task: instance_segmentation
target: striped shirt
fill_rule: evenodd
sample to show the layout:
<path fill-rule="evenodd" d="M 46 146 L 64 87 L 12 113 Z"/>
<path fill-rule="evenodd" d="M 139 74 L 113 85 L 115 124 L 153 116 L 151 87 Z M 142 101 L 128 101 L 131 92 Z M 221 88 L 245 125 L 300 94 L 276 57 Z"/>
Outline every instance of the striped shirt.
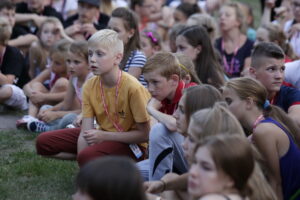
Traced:
<path fill-rule="evenodd" d="M 128 72 L 129 68 L 132 67 L 136 67 L 143 68 L 146 62 L 146 57 L 142 52 L 138 50 L 134 50 L 129 57 L 125 66 L 124 69 L 125 72 Z M 144 78 L 143 74 L 141 74 L 138 80 L 143 86 L 147 87 L 147 83 L 144 79 Z"/>

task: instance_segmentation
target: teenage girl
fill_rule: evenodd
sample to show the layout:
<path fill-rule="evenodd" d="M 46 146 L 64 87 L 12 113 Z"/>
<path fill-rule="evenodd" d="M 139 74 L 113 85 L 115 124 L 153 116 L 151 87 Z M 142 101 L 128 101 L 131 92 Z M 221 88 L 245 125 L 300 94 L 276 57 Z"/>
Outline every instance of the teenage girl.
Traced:
<path fill-rule="evenodd" d="M 248 183 L 255 166 L 255 162 L 250 143 L 245 137 L 236 135 L 217 135 L 219 136 L 208 137 L 203 140 L 196 149 L 194 156 L 194 160 L 189 171 L 188 184 L 188 191 L 191 196 L 200 200 L 241 200 L 248 199 L 250 192 L 250 188 Z"/>
<path fill-rule="evenodd" d="M 89 69 L 88 62 L 88 47 L 86 41 L 81 41 L 77 42 L 73 42 L 69 49 L 68 56 L 66 60 L 68 67 L 70 76 L 68 88 L 65 96 L 62 102 L 52 107 L 48 105 L 42 107 L 39 112 L 38 117 L 41 121 L 33 121 L 28 125 L 28 129 L 34 132 L 42 132 L 60 129 L 66 128 L 66 126 L 73 123 L 77 116 L 81 112 L 82 92 L 82 87 L 86 80 L 87 80 L 93 76 Z"/>
<path fill-rule="evenodd" d="M 142 51 L 148 59 L 150 57 L 157 52 L 162 50 L 162 43 L 160 35 L 155 31 L 150 30 L 146 29 L 144 29 L 141 33 L 140 37 L 141 39 L 141 49 Z"/>
<path fill-rule="evenodd" d="M 243 14 L 239 8 L 238 3 L 230 3 L 223 6 L 220 10 L 219 27 L 220 27 L 221 37 L 216 40 L 216 47 L 219 51 L 222 57 L 223 67 L 226 73 L 230 77 L 236 77 L 240 76 L 242 71 L 250 67 L 250 59 L 251 51 L 253 47 L 253 41 L 247 39 L 245 32 L 245 22 Z"/>
<path fill-rule="evenodd" d="M 35 42 L 32 43 L 29 50 L 29 63 L 30 67 L 29 70 L 29 74 L 32 80 L 34 78 L 45 69 L 49 61 L 49 53 L 52 46 L 58 41 L 63 38 L 65 38 L 69 39 L 64 32 L 61 22 L 56 18 L 52 17 L 49 17 L 42 23 L 38 33 L 38 36 L 39 40 Z"/>
<path fill-rule="evenodd" d="M 222 86 L 224 82 L 224 74 L 221 67 L 214 50 L 209 36 L 205 28 L 198 26 L 192 26 L 184 29 L 177 34 L 176 40 L 177 52 L 182 53 L 190 58 L 194 62 L 197 74 L 200 79 L 202 83 L 210 84 L 218 88 Z"/>
<path fill-rule="evenodd" d="M 270 104 L 267 100 L 267 90 L 257 81 L 250 78 L 236 78 L 238 79 L 233 79 L 226 83 L 223 89 L 223 97 L 228 104 L 229 108 L 241 123 L 243 127 L 252 133 L 251 137 L 253 142 L 263 156 L 269 169 L 269 175 L 270 183 L 277 195 L 279 199 L 289 200 L 294 195 L 298 195 L 299 199 L 300 177 L 300 150 L 294 137 L 295 134 L 299 133 L 297 125 L 279 108 Z"/>
<path fill-rule="evenodd" d="M 69 47 L 71 43 L 67 40 L 61 40 L 52 47 L 50 51 L 50 63 L 49 67 L 45 69 L 36 77 L 28 83 L 23 87 L 24 92 L 29 99 L 29 106 L 28 115 L 26 115 L 21 119 L 17 121 L 17 127 L 22 127 L 28 123 L 29 121 L 36 120 L 37 115 L 41 106 L 47 104 L 53 105 L 58 103 L 63 100 L 66 91 L 68 86 L 68 73 L 66 63 L 66 59 Z M 49 85 L 46 87 L 43 83 L 49 79 Z"/>
<path fill-rule="evenodd" d="M 120 68 L 126 72 L 127 72 L 135 77 L 145 86 L 147 85 L 142 74 L 142 69 L 146 62 L 146 58 L 144 54 L 140 50 L 140 37 L 138 27 L 138 21 L 136 16 L 131 10 L 121 7 L 114 10 L 108 23 L 108 28 L 112 29 L 118 33 L 119 37 L 124 43 L 124 55 L 122 60 L 120 64 Z"/>

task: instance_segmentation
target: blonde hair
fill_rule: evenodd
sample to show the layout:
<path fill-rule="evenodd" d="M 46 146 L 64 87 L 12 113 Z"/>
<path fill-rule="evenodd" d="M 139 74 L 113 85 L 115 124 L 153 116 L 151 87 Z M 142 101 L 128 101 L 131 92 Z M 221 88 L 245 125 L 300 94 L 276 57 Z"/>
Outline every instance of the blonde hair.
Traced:
<path fill-rule="evenodd" d="M 121 41 L 118 37 L 118 35 L 115 31 L 108 29 L 104 29 L 97 32 L 90 37 L 88 41 L 88 45 L 89 47 L 91 46 L 100 45 L 104 48 L 108 50 L 112 50 L 114 54 L 121 53 L 123 54 L 124 48 L 122 40 Z"/>
<path fill-rule="evenodd" d="M 154 71 L 158 71 L 160 75 L 169 79 L 171 75 L 175 74 L 181 77 L 180 67 L 179 64 L 180 64 L 176 56 L 173 54 L 169 52 L 158 52 L 148 59 L 144 67 L 143 68 L 143 73 L 149 73 Z"/>
<path fill-rule="evenodd" d="M 245 134 L 243 130 L 241 125 L 234 115 L 225 107 L 227 107 L 225 103 L 219 103 L 217 102 L 212 108 L 208 108 L 200 110 L 193 114 L 191 118 L 192 119 L 194 123 L 192 124 L 196 127 L 191 128 L 194 130 L 192 134 L 194 139 L 195 138 L 197 142 L 201 142 L 205 137 L 210 136 L 217 135 L 221 133 L 230 134 L 236 134 L 241 135 L 245 137 Z"/>
<path fill-rule="evenodd" d="M 247 30 L 247 26 L 245 16 L 240 8 L 240 6 L 238 2 L 229 2 L 231 3 L 227 3 L 222 7 L 230 7 L 234 9 L 237 21 L 240 22 L 240 26 L 239 28 L 241 32 L 245 34 Z"/>
<path fill-rule="evenodd" d="M 175 53 L 175 55 L 179 61 L 180 69 L 180 71 L 182 78 L 187 77 L 185 76 L 190 75 L 191 77 L 191 81 L 196 83 L 200 84 L 201 82 L 198 76 L 197 75 L 193 61 L 185 55 L 181 53 Z"/>

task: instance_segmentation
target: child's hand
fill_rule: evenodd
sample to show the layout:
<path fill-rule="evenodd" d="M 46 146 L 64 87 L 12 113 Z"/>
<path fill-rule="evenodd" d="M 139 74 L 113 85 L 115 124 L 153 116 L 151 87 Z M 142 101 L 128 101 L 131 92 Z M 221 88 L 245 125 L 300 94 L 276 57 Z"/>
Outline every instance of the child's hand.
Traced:
<path fill-rule="evenodd" d="M 70 36 L 72 36 L 76 34 L 81 32 L 81 25 L 79 24 L 75 24 L 71 26 L 69 26 L 69 27 L 65 29 L 65 33 Z"/>
<path fill-rule="evenodd" d="M 289 31 L 288 34 L 288 38 L 290 38 L 294 36 L 294 34 L 297 34 L 295 33 L 299 34 L 300 30 L 300 23 L 297 23 L 296 25 L 295 23 Z"/>
<path fill-rule="evenodd" d="M 73 122 L 73 125 L 77 126 L 75 127 L 80 127 L 82 123 L 82 114 L 79 114 Z"/>
<path fill-rule="evenodd" d="M 35 91 L 34 93 L 33 91 L 30 97 L 31 102 L 34 104 L 38 105 L 42 105 L 44 103 L 45 99 L 44 93 L 39 92 Z"/>
<path fill-rule="evenodd" d="M 153 108 L 157 110 L 159 110 L 162 106 L 161 102 L 156 99 L 152 97 L 149 101 L 147 105 L 148 110 L 149 108 Z"/>
<path fill-rule="evenodd" d="M 92 129 L 93 130 L 88 130 L 84 132 L 83 136 L 86 141 L 88 144 L 89 145 L 93 145 L 99 143 L 103 141 L 102 134 L 100 130 Z"/>
<path fill-rule="evenodd" d="M 57 113 L 57 112 L 49 110 L 46 110 L 41 116 L 40 114 L 40 118 L 39 116 L 40 120 L 41 120 L 48 123 L 58 118 Z"/>
<path fill-rule="evenodd" d="M 89 36 L 92 35 L 97 32 L 97 30 L 94 25 L 95 24 L 89 23 L 87 24 L 82 25 L 81 29 L 83 33 L 84 31 L 85 35 L 85 36 Z"/>
<path fill-rule="evenodd" d="M 144 185 L 143 183 L 145 191 L 149 193 L 153 193 L 154 194 L 163 192 L 164 186 L 163 182 L 161 181 L 146 181 L 148 182 L 144 182 Z"/>

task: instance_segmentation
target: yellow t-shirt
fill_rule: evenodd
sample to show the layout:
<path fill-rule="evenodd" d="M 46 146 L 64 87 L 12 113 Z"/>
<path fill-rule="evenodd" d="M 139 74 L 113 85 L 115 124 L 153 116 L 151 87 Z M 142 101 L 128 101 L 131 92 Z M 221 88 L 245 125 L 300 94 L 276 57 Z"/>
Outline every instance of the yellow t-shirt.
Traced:
<path fill-rule="evenodd" d="M 118 123 L 122 128 L 124 132 L 134 129 L 136 123 L 141 123 L 149 121 L 150 117 L 146 109 L 147 104 L 149 99 L 150 99 L 150 95 L 146 88 L 140 84 L 136 78 L 132 76 L 125 72 L 122 72 L 122 76 L 120 82 L 119 90 L 117 111 L 118 115 Z M 103 106 L 100 87 L 100 76 L 95 76 L 87 81 L 84 85 L 83 90 L 83 102 L 82 106 L 83 112 L 83 117 L 87 118 L 91 118 L 96 117 L 96 121 L 100 126 L 102 130 L 107 131 L 114 132 L 118 132 L 111 121 L 108 117 Z M 104 99 L 107 106 L 109 114 L 111 119 L 115 120 L 115 110 L 116 86 L 111 88 L 107 88 L 103 87 L 104 95 Z"/>

